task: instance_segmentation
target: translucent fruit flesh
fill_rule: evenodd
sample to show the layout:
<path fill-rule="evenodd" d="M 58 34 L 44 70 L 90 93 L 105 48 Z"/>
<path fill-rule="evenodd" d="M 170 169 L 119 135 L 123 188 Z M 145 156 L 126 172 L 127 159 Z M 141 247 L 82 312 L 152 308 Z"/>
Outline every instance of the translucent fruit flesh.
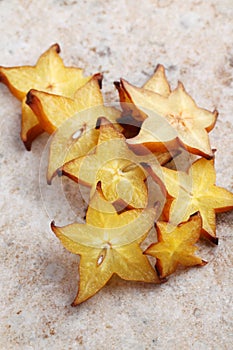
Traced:
<path fill-rule="evenodd" d="M 91 297 L 101 289 L 115 273 L 123 279 L 128 280 L 156 283 L 160 282 L 155 271 L 141 250 L 140 245 L 153 225 L 155 216 L 155 209 L 137 210 L 131 210 L 118 214 L 110 203 L 99 199 L 97 192 L 90 203 L 87 213 L 86 220 L 86 224 L 80 224 L 76 223 L 63 227 L 58 227 L 52 222 L 51 228 L 67 250 L 75 254 L 80 255 L 79 274 L 79 286 L 77 295 L 72 305 L 77 305 Z"/>
<path fill-rule="evenodd" d="M 25 99 L 26 95 L 30 89 L 34 89 L 73 98 L 75 91 L 89 81 L 93 77 L 83 77 L 83 69 L 72 67 L 65 67 L 62 60 L 59 55 L 60 49 L 59 44 L 54 44 L 44 53 L 39 58 L 35 66 L 24 66 L 5 68 L 7 67 L 0 67 L 0 81 L 6 85 L 15 97 L 22 101 L 22 120 L 21 137 L 27 149 L 30 149 L 32 141 L 43 131 L 36 116 L 25 103 Z"/>
<path fill-rule="evenodd" d="M 126 81 L 122 79 L 117 86 L 122 104 L 126 103 L 126 107 L 130 103 L 134 105 L 133 112 L 134 117 L 142 116 L 143 122 L 139 134 L 135 137 L 126 141 L 131 145 L 136 147 L 142 143 L 152 151 L 160 151 L 164 150 L 164 145 L 175 148 L 181 145 L 191 153 L 202 155 L 208 158 L 212 157 L 213 153 L 210 147 L 208 132 L 212 130 L 215 124 L 218 115 L 217 111 L 211 112 L 197 106 L 194 100 L 186 92 L 183 85 L 179 82 L 178 87 L 173 91 L 169 93 L 169 84 L 164 93 L 164 87 L 162 88 L 163 94 L 158 91 L 150 90 L 144 86 L 143 88 L 138 88 L 130 84 Z"/>
<path fill-rule="evenodd" d="M 156 226 L 157 228 L 158 242 L 150 245 L 144 253 L 152 256 L 157 259 L 156 263 L 156 267 L 160 277 L 164 278 L 173 273 L 177 269 L 178 265 L 180 265 L 188 267 L 198 265 L 203 265 L 206 263 L 203 260 L 195 255 L 194 254 L 197 248 L 194 244 L 198 241 L 201 231 L 201 219 L 199 215 L 194 215 L 189 221 L 178 226 L 174 226 L 166 222 L 157 222 Z"/>

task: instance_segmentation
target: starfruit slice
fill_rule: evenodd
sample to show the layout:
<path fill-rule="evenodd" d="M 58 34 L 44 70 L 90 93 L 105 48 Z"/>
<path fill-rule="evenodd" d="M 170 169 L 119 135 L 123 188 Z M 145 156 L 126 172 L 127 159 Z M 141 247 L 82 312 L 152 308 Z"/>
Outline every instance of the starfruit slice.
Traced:
<path fill-rule="evenodd" d="M 183 223 L 178 226 L 174 226 L 166 222 L 157 222 L 156 226 L 157 232 L 158 242 L 150 245 L 144 253 L 152 256 L 156 258 L 156 268 L 161 278 L 164 278 L 176 271 L 177 267 L 180 265 L 187 267 L 198 265 L 202 266 L 207 263 L 193 253 L 198 249 L 194 244 L 197 242 L 200 236 L 202 224 L 201 219 L 199 215 L 195 215 L 187 222 Z"/>
<path fill-rule="evenodd" d="M 96 146 L 99 134 L 99 131 L 95 129 L 98 118 L 106 114 L 111 122 L 112 122 L 117 130 L 121 131 L 122 127 L 117 122 L 121 113 L 117 108 L 104 106 L 103 98 L 99 88 L 99 80 L 98 75 L 93 76 L 84 86 L 77 90 L 74 99 L 33 90 L 29 91 L 27 102 L 37 115 L 40 123 L 47 132 L 52 133 L 56 130 L 50 146 L 50 152 L 47 176 L 47 180 L 50 185 L 52 179 L 56 174 L 57 169 L 67 162 L 76 158 L 86 155 L 92 148 Z M 165 162 L 165 156 L 163 158 Z"/>
<path fill-rule="evenodd" d="M 165 73 L 165 69 L 163 65 L 159 64 L 158 64 L 155 70 L 153 75 L 142 87 L 142 89 L 148 90 L 161 95 L 165 97 L 168 97 L 171 91 L 170 86 L 167 80 Z M 123 89 L 120 82 L 114 82 L 114 84 L 118 91 L 122 108 L 123 110 L 123 115 L 126 115 L 131 114 L 137 120 L 141 121 L 145 119 L 146 115 L 135 106 L 131 98 L 126 89 Z"/>
<path fill-rule="evenodd" d="M 101 94 L 99 82 L 102 81 L 102 74 L 96 74 L 84 85 L 75 92 L 73 99 L 66 97 L 53 94 L 32 89 L 28 93 L 26 102 L 30 107 L 37 117 L 38 121 L 45 131 L 51 134 L 55 131 L 68 119 L 77 113 L 83 110 L 86 110 L 95 106 L 102 106 L 104 101 L 103 102 L 102 92 Z M 94 127 L 99 116 L 94 118 L 91 126 Z M 119 117 L 119 111 L 115 115 L 115 119 Z"/>
<path fill-rule="evenodd" d="M 90 77 L 83 77 L 83 69 L 72 67 L 65 67 L 62 60 L 59 55 L 60 49 L 58 44 L 54 44 L 43 54 L 39 58 L 35 66 L 30 66 L 12 67 L 8 68 L 4 67 L 0 67 L 0 81 L 6 85 L 15 97 L 22 101 L 22 118 L 21 137 L 27 149 L 30 149 L 33 139 L 43 131 L 35 115 L 27 105 L 25 104 L 27 92 L 32 88 L 38 90 L 44 91 L 55 94 L 69 97 L 73 97 L 76 90 L 82 86 L 92 78 Z"/>
<path fill-rule="evenodd" d="M 216 179 L 216 174 L 213 160 L 207 160 L 203 158 L 194 162 L 187 172 L 189 173 L 163 168 L 163 180 L 169 195 L 173 198 L 169 204 L 164 210 L 167 220 L 175 225 L 187 220 L 193 214 L 199 211 L 202 219 L 202 234 L 216 244 L 218 243 L 218 239 L 216 236 L 216 213 L 231 210 L 233 209 L 233 194 L 225 189 L 215 185 Z M 156 168 L 156 175 L 155 179 L 157 180 L 158 173 Z"/>
<path fill-rule="evenodd" d="M 120 117 L 120 111 L 112 107 L 107 107 L 103 105 L 104 101 L 99 86 L 102 77 L 100 74 L 96 74 L 83 86 L 75 92 L 74 99 L 35 90 L 30 90 L 27 96 L 27 103 L 37 116 L 40 123 L 48 133 L 52 133 L 59 128 L 51 143 L 49 163 L 47 177 L 49 185 L 56 173 L 57 169 L 67 162 L 75 158 L 86 155 L 97 143 L 99 132 L 95 129 L 97 120 L 101 116 L 107 114 L 109 119 L 114 123 L 115 127 L 121 131 L 122 127 L 115 121 Z"/>
<path fill-rule="evenodd" d="M 99 130 L 91 127 L 92 123 L 90 123 L 88 127 L 89 120 L 87 119 L 87 115 L 93 115 L 91 111 L 80 113 L 67 121 L 64 125 L 57 130 L 52 139 L 50 146 L 49 161 L 47 175 L 47 180 L 48 184 L 51 184 L 53 178 L 62 166 L 74 159 L 81 157 L 94 152 L 98 142 L 99 134 Z M 176 151 L 158 152 L 154 153 L 154 157 L 156 158 L 160 165 L 166 164 L 179 154 L 181 150 L 174 150 Z M 114 122 L 114 115 L 116 116 L 116 120 L 118 120 L 119 111 L 113 109 L 109 110 L 107 106 L 104 115 L 107 115 L 109 120 L 110 120 L 118 131 L 122 130 L 121 126 Z M 101 115 L 102 108 L 97 107 L 94 112 L 94 115 L 93 122 L 96 117 Z"/>
<path fill-rule="evenodd" d="M 162 151 L 166 147 L 174 148 L 180 145 L 185 148 L 191 153 L 211 158 L 213 155 L 210 145 L 208 134 L 213 128 L 216 122 L 218 111 L 210 112 L 197 106 L 195 102 L 185 90 L 183 84 L 179 82 L 177 88 L 167 96 L 163 96 L 158 93 L 142 88 L 138 88 L 130 84 L 126 81 L 122 79 L 118 87 L 118 91 L 122 91 L 119 97 L 125 102 L 123 95 L 127 95 L 127 100 L 134 104 L 139 111 L 138 114 L 143 116 L 144 120 L 138 135 L 128 140 L 128 144 L 136 146 L 142 144 L 154 151 Z M 134 111 L 135 118 L 137 116 Z"/>
<path fill-rule="evenodd" d="M 53 231 L 67 250 L 75 254 L 80 255 L 79 272 L 79 283 L 77 295 L 72 305 L 78 305 L 91 297 L 104 287 L 113 274 L 116 274 L 120 277 L 125 280 L 139 281 L 151 283 L 160 283 L 159 278 L 146 257 L 141 250 L 140 245 L 153 225 L 156 213 L 154 208 L 144 210 L 134 209 L 118 214 L 112 205 L 99 197 L 96 193 L 92 199 L 88 208 L 86 218 L 86 224 L 75 223 L 64 227 L 57 227 L 53 222 L 51 225 Z"/>
<path fill-rule="evenodd" d="M 90 187 L 93 194 L 98 183 L 101 182 L 101 188 L 106 199 L 111 202 L 121 202 L 126 205 L 136 208 L 143 208 L 147 205 L 148 195 L 147 187 L 145 183 L 147 175 L 140 163 L 144 161 L 148 162 L 151 161 L 154 165 L 154 170 L 157 166 L 157 171 L 160 172 L 160 165 L 153 154 L 143 156 L 139 156 L 133 153 L 128 147 L 124 136 L 105 118 L 101 118 L 100 130 L 100 134 L 96 148 L 93 154 L 78 158 L 65 164 L 62 168 L 62 173 L 75 181 Z"/>
<path fill-rule="evenodd" d="M 69 120 L 67 127 L 63 127 L 58 129 L 52 138 L 49 150 L 49 159 L 47 173 L 47 183 L 50 184 L 52 183 L 52 179 L 59 173 L 59 169 L 64 165 L 69 162 L 77 158 L 90 154 L 95 151 L 96 146 L 98 142 L 99 136 L 99 130 L 94 128 L 82 131 L 82 127 L 78 126 L 78 130 L 76 130 L 77 125 L 76 121 L 72 126 Z"/>

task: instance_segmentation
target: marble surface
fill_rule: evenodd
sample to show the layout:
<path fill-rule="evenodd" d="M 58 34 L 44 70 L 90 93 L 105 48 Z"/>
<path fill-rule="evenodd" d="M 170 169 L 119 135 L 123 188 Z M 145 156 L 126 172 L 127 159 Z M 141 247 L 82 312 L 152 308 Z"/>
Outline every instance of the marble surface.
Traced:
<path fill-rule="evenodd" d="M 132 349 L 136 350 L 157 349 L 232 349 L 233 343 L 233 274 L 233 213 L 218 215 L 217 230 L 220 241 L 218 248 L 203 242 L 201 256 L 210 262 L 205 267 L 178 272 L 160 287 L 126 282 L 114 277 L 95 297 L 76 308 L 70 306 L 77 289 L 77 269 L 78 257 L 68 253 L 50 231 L 49 224 L 53 218 L 60 224 L 71 222 L 74 214 L 58 195 L 57 188 L 61 185 L 57 179 L 49 189 L 43 181 L 48 135 L 43 135 L 36 140 L 30 153 L 26 151 L 19 137 L 20 123 L 20 103 L 10 95 L 5 86 L 1 84 L 0 89 L 0 154 L 1 190 L 0 203 L 1 212 L 0 257 L 0 349 L 32 350 L 49 349 Z M 0 5 L 0 65 L 8 66 L 34 64 L 41 53 L 57 41 L 61 46 L 61 54 L 66 64 L 84 67 L 86 75 L 101 71 L 105 76 L 103 89 L 106 101 L 117 101 L 117 94 L 111 82 L 122 77 L 139 86 L 150 76 L 158 63 L 164 64 L 173 88 L 180 79 L 200 106 L 212 110 L 218 108 L 220 115 L 215 129 L 211 134 L 212 145 L 218 149 L 216 154 L 217 184 L 233 191 L 233 116 L 233 4 L 232 0 L 160 0 L 135 1 L 131 0 L 96 1 L 48 0 L 35 1 L 1 0 Z M 80 218 L 84 215 L 83 203 L 78 203 Z M 65 181 L 62 185 L 69 192 L 71 182 Z"/>

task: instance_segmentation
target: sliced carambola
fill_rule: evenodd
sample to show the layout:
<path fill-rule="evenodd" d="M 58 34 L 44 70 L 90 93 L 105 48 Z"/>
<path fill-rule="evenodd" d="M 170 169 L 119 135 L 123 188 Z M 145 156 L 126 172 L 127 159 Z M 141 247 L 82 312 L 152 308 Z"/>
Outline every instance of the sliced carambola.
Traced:
<path fill-rule="evenodd" d="M 213 160 L 207 160 L 203 158 L 194 162 L 187 172 L 176 171 L 171 169 L 163 168 L 163 179 L 161 179 L 165 184 L 168 193 L 172 198 L 169 206 L 165 207 L 165 213 L 167 220 L 175 225 L 188 220 L 190 216 L 198 211 L 202 219 L 202 234 L 213 242 L 217 244 L 218 240 L 216 236 L 216 213 L 233 209 L 233 194 L 225 189 L 215 185 L 216 179 L 216 174 Z M 156 175 L 155 180 L 157 181 L 158 172 L 155 168 Z M 151 175 L 153 176 L 153 170 Z"/>
<path fill-rule="evenodd" d="M 32 89 L 28 93 L 26 102 L 32 110 L 36 115 L 39 122 L 45 131 L 51 134 L 55 131 L 68 119 L 73 116 L 77 113 L 81 111 L 89 109 L 93 107 L 98 106 L 98 107 L 103 105 L 103 99 L 99 83 L 102 79 L 102 74 L 96 74 L 84 85 L 76 91 L 73 98 L 66 97 L 53 94 Z M 94 126 L 98 118 L 97 116 L 91 126 Z"/>
<path fill-rule="evenodd" d="M 108 202 L 103 199 L 99 199 L 99 195 L 96 193 L 90 203 L 87 212 L 85 224 L 74 223 L 63 227 L 57 227 L 53 222 L 51 226 L 54 232 L 66 249 L 75 254 L 80 255 L 79 272 L 79 280 L 78 293 L 72 305 L 77 305 L 88 299 L 98 292 L 106 284 L 113 274 L 117 274 L 121 279 L 154 283 L 160 283 L 159 279 L 155 271 L 150 264 L 147 258 L 142 252 L 140 245 L 147 235 L 154 223 L 156 212 L 153 208 L 144 210 L 134 209 L 118 214 L 113 206 Z"/>
<path fill-rule="evenodd" d="M 176 226 L 174 226 L 166 222 L 157 222 L 156 226 L 157 232 L 158 242 L 150 245 L 144 253 L 152 256 L 156 258 L 156 268 L 161 278 L 164 278 L 173 273 L 177 268 L 180 265 L 187 267 L 198 265 L 204 265 L 207 263 L 193 253 L 198 249 L 195 245 L 200 236 L 202 224 L 201 219 L 199 215 L 195 215 L 186 222 Z"/>
<path fill-rule="evenodd" d="M 22 101 L 22 116 L 21 137 L 27 149 L 30 149 L 32 141 L 43 131 L 36 116 L 26 104 L 26 94 L 31 88 L 43 91 L 72 98 L 76 90 L 82 86 L 90 80 L 93 76 L 85 77 L 83 75 L 83 70 L 75 67 L 65 67 L 60 55 L 59 57 L 60 48 L 58 44 L 54 44 L 45 52 L 39 58 L 35 66 L 4 67 L 0 67 L 0 81 L 6 85 L 15 97 Z"/>
<path fill-rule="evenodd" d="M 165 69 L 163 65 L 159 64 L 158 64 L 154 72 L 154 73 L 142 87 L 142 89 L 151 91 L 155 93 L 157 93 L 165 97 L 169 96 L 171 90 L 165 74 Z M 130 94 L 128 94 L 127 90 L 123 88 L 120 82 L 114 82 L 114 84 L 118 91 L 123 112 L 124 115 L 131 114 L 132 114 L 134 118 L 141 121 L 145 119 L 146 118 L 145 114 L 141 111 L 135 106 L 131 97 Z"/>
<path fill-rule="evenodd" d="M 52 179 L 56 174 L 58 169 L 68 162 L 92 152 L 97 144 L 99 136 L 99 130 L 95 128 L 98 118 L 104 115 L 108 116 L 109 119 L 117 130 L 121 131 L 122 127 L 116 122 L 120 115 L 120 111 L 114 108 L 100 105 L 75 113 L 73 117 L 69 116 L 69 101 L 67 101 L 67 106 L 65 103 L 62 108 L 66 110 L 64 114 L 68 118 L 55 132 L 51 141 L 50 148 L 49 161 L 47 175 L 47 180 L 50 185 Z M 164 155 L 159 158 L 165 162 L 169 157 Z M 47 97 L 43 96 L 47 99 Z"/>
<path fill-rule="evenodd" d="M 156 92 L 142 88 L 138 88 L 130 84 L 126 81 L 122 79 L 118 87 L 122 102 L 125 102 L 124 98 L 127 94 L 127 103 L 131 102 L 135 106 L 138 111 L 138 115 L 142 115 L 144 120 L 142 124 L 141 129 L 138 135 L 128 140 L 128 144 L 136 147 L 141 144 L 154 151 L 162 151 L 165 147 L 175 148 L 181 145 L 191 153 L 202 155 L 208 158 L 212 157 L 213 153 L 210 146 L 208 134 L 214 127 L 218 115 L 217 111 L 211 112 L 197 106 L 195 102 L 185 90 L 183 84 L 179 82 L 177 88 L 168 95 L 162 95 Z M 134 109 L 133 115 L 137 118 L 137 114 Z"/>
<path fill-rule="evenodd" d="M 76 181 L 92 188 L 91 192 L 95 191 L 96 185 L 101 181 L 101 187 L 105 198 L 111 202 L 121 201 L 125 204 L 135 208 L 144 208 L 147 204 L 148 196 L 147 187 L 145 183 L 147 175 L 140 163 L 152 161 L 154 165 L 154 170 L 157 166 L 157 172 L 161 171 L 160 166 L 156 158 L 153 154 L 143 156 L 139 156 L 133 153 L 128 147 L 124 136 L 110 123 L 105 118 L 101 118 L 100 134 L 95 151 L 89 155 L 78 158 L 65 164 L 62 168 L 62 173 Z"/>

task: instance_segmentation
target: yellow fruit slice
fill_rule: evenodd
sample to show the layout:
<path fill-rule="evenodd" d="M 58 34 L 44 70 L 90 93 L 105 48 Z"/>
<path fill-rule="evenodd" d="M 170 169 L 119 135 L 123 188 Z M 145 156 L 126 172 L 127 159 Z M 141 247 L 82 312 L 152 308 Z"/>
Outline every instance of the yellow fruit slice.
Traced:
<path fill-rule="evenodd" d="M 157 93 L 165 97 L 167 97 L 170 95 L 171 91 L 170 86 L 166 77 L 165 73 L 165 69 L 163 65 L 159 64 L 158 64 L 153 75 L 142 87 L 144 89 L 149 90 L 155 93 Z"/>
<path fill-rule="evenodd" d="M 99 135 L 99 131 L 95 129 L 98 118 L 106 114 L 111 122 L 112 122 L 117 130 L 121 131 L 122 127 L 117 122 L 121 112 L 115 108 L 111 107 L 107 107 L 103 105 L 102 94 L 98 95 L 99 88 L 95 84 L 98 82 L 93 78 L 84 86 L 77 91 L 76 96 L 74 100 L 67 98 L 33 90 L 33 110 L 38 113 L 38 118 L 44 127 L 47 125 L 47 131 L 51 132 L 57 129 L 51 142 L 47 178 L 48 183 L 50 184 L 58 169 L 67 162 L 79 157 L 84 156 L 92 150 L 96 146 Z M 170 157 L 161 156 L 161 160 L 165 161 Z"/>
<path fill-rule="evenodd" d="M 101 74 L 96 74 L 84 85 L 79 89 L 75 93 L 73 99 L 66 97 L 44 92 L 31 89 L 28 93 L 26 102 L 30 107 L 37 117 L 38 121 L 45 131 L 51 134 L 59 128 L 64 122 L 75 114 L 83 110 L 85 110 L 95 106 L 99 106 L 103 105 L 103 98 L 100 89 L 99 82 L 102 78 Z M 92 124 L 92 126 L 96 124 L 97 117 Z M 117 115 L 119 118 L 119 113 Z"/>
<path fill-rule="evenodd" d="M 74 123 L 76 125 L 71 125 L 69 120 L 67 127 L 63 127 L 58 129 L 51 141 L 49 152 L 49 158 L 47 174 L 47 183 L 51 184 L 53 178 L 59 173 L 59 169 L 65 164 L 77 158 L 90 154 L 95 151 L 96 146 L 98 142 L 99 134 L 99 130 L 95 129 L 82 130 L 78 122 Z M 77 125 L 78 123 L 78 130 L 76 130 Z"/>
<path fill-rule="evenodd" d="M 91 187 L 91 194 L 95 191 L 97 184 L 101 181 L 101 188 L 105 198 L 111 202 L 116 202 L 118 201 L 135 208 L 146 208 L 148 195 L 145 182 L 147 175 L 140 163 L 151 161 L 154 165 L 154 170 L 157 166 L 157 172 L 161 171 L 160 166 L 154 154 L 142 156 L 135 155 L 128 147 L 124 136 L 118 131 L 114 127 L 111 123 L 104 118 L 101 118 L 100 132 L 99 141 L 93 154 L 78 158 L 65 164 L 62 168 L 62 173 L 75 181 L 85 185 Z"/>
<path fill-rule="evenodd" d="M 216 179 L 216 173 L 214 167 L 214 161 L 202 158 L 194 162 L 187 173 L 164 168 L 163 169 L 163 180 L 169 194 L 173 199 L 165 212 L 167 219 L 175 225 L 187 220 L 193 214 L 199 211 L 202 219 L 202 229 L 203 235 L 217 245 L 218 241 L 216 234 L 216 213 L 231 210 L 233 209 L 233 194 L 225 189 L 215 185 Z M 156 167 L 156 169 L 156 182 L 158 174 Z"/>
<path fill-rule="evenodd" d="M 179 144 L 192 153 L 208 157 L 212 157 L 213 153 L 211 149 L 208 136 L 208 132 L 212 130 L 216 122 L 218 111 L 210 112 L 197 106 L 194 100 L 186 92 L 183 85 L 179 82 L 178 87 L 167 96 L 160 95 L 159 93 L 142 88 L 135 87 L 122 79 L 120 84 L 117 90 L 123 90 L 119 96 L 125 103 L 123 95 L 127 95 L 128 100 L 143 114 L 137 113 L 143 116 L 144 120 L 139 133 L 137 136 L 127 141 L 130 145 L 138 146 L 137 145 L 143 144 L 151 150 L 156 151 L 164 150 L 166 146 L 177 148 Z M 134 112 L 134 116 L 137 117 L 136 112 Z"/>
<path fill-rule="evenodd" d="M 142 88 L 159 94 L 165 97 L 169 96 L 169 95 L 171 91 L 170 86 L 166 78 L 164 66 L 160 64 L 158 64 L 153 75 L 142 87 Z M 123 110 L 123 115 L 131 114 L 136 119 L 140 121 L 144 120 L 147 116 L 135 106 L 130 95 L 127 91 L 126 89 L 122 88 L 121 83 L 117 82 L 113 82 L 118 91 L 122 108 Z"/>
<path fill-rule="evenodd" d="M 83 69 L 72 67 L 65 67 L 62 60 L 59 55 L 60 49 L 58 44 L 54 44 L 44 53 L 39 58 L 35 66 L 30 66 L 12 67 L 8 68 L 4 67 L 0 67 L 0 81 L 6 85 L 15 97 L 22 101 L 22 113 L 23 111 L 22 122 L 21 137 L 27 148 L 29 149 L 34 138 L 41 133 L 41 127 L 39 127 L 39 123 L 36 117 L 32 112 L 25 104 L 25 97 L 28 91 L 33 88 L 34 89 L 73 98 L 75 91 L 89 81 L 93 77 L 83 77 Z"/>
<path fill-rule="evenodd" d="M 153 225 L 155 217 L 156 210 L 152 208 L 144 210 L 129 210 L 118 215 L 112 205 L 102 199 L 100 206 L 98 203 L 99 199 L 95 193 L 88 209 L 86 219 L 86 224 L 75 223 L 64 227 L 57 227 L 53 222 L 51 225 L 52 229 L 66 249 L 75 254 L 80 255 L 79 274 L 79 282 L 78 293 L 72 305 L 78 305 L 91 297 L 104 287 L 113 274 L 119 275 L 122 279 L 152 283 L 159 283 L 160 281 L 156 273 L 145 256 L 142 252 L 140 245 Z"/>
<path fill-rule="evenodd" d="M 189 267 L 197 265 L 201 266 L 207 264 L 203 260 L 194 254 L 197 248 L 194 244 L 197 242 L 200 236 L 202 224 L 201 219 L 199 215 L 194 215 L 189 221 L 178 226 L 174 226 L 165 222 L 156 222 L 157 231 L 158 243 L 154 243 L 150 245 L 144 253 L 152 256 L 156 258 L 156 268 L 161 278 L 164 278 L 173 273 L 177 269 L 178 265 Z"/>
<path fill-rule="evenodd" d="M 31 145 L 34 139 L 44 132 L 44 130 L 40 124 L 36 116 L 29 106 L 26 103 L 26 97 L 25 97 L 22 102 L 22 107 L 21 128 L 21 138 L 24 143 L 26 149 L 29 151 L 31 150 Z"/>
<path fill-rule="evenodd" d="M 47 180 L 48 184 L 51 184 L 52 179 L 56 174 L 59 168 L 60 168 L 68 162 L 77 158 L 84 156 L 93 152 L 98 142 L 99 134 L 99 130 L 95 129 L 96 118 L 105 114 L 119 132 L 123 128 L 116 122 L 121 112 L 114 108 L 98 106 L 98 107 L 79 113 L 73 117 L 66 121 L 66 123 L 56 131 L 52 139 L 50 146 L 49 165 L 48 163 Z M 164 165 L 179 154 L 179 150 L 168 152 L 160 152 L 154 153 L 154 156 L 157 160 L 159 164 Z M 148 154 L 147 150 L 146 154 Z"/>

